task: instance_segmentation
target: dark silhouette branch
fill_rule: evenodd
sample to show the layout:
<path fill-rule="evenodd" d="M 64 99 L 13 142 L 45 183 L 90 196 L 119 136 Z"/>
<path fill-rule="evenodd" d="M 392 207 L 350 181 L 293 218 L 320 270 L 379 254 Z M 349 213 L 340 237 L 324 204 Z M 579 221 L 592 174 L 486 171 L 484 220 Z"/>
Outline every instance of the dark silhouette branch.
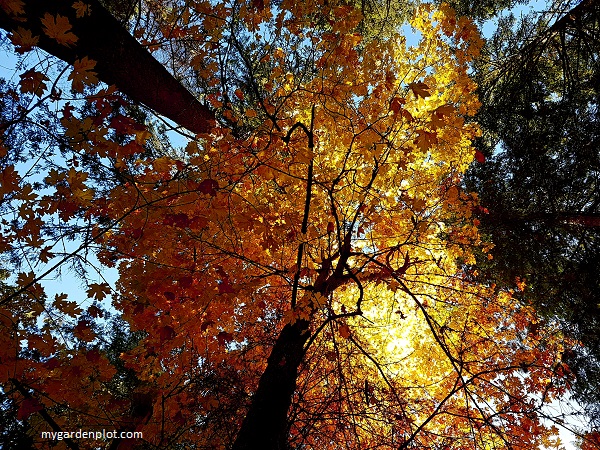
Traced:
<path fill-rule="evenodd" d="M 61 428 L 54 420 L 49 414 L 43 406 L 37 413 L 48 423 L 54 432 L 64 432 Z M 22 383 L 12 377 L 10 380 L 17 390 L 25 399 L 30 400 L 34 400 L 34 398 L 31 394 Z M 79 446 L 75 442 L 69 438 L 64 438 L 63 441 L 67 446 L 69 448 L 73 450 L 79 450 Z"/>
<path fill-rule="evenodd" d="M 24 0 L 25 15 L 10 15 L 0 7 L 0 27 L 10 32 L 20 27 L 30 30 L 34 35 L 39 37 L 38 47 L 72 65 L 75 60 L 87 57 L 96 61 L 95 71 L 101 81 L 109 85 L 114 85 L 135 102 L 142 103 L 159 114 L 196 133 L 208 133 L 214 125 L 214 114 L 175 79 L 160 62 L 155 59 L 97 0 L 85 0 L 90 6 L 88 15 L 77 19 L 72 0 Z M 77 40 L 73 45 L 69 46 L 61 44 L 44 33 L 41 20 L 46 13 L 56 17 L 59 14 L 68 19 Z"/>

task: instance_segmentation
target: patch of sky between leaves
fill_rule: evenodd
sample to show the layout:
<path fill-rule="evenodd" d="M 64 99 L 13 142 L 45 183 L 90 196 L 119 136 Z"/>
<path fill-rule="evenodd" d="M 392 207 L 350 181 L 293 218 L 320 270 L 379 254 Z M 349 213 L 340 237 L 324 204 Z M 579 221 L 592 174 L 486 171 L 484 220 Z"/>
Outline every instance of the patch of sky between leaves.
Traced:
<path fill-rule="evenodd" d="M 87 294 L 87 289 L 84 282 L 75 274 L 69 263 L 58 268 L 40 281 L 43 286 L 50 304 L 58 294 L 66 293 L 69 301 L 74 301 L 84 309 L 92 303 Z M 18 75 L 22 64 L 23 68 L 37 66 L 46 54 L 40 50 L 33 52 L 29 55 L 29 60 L 24 62 L 17 54 L 10 50 L 10 46 L 5 44 L 0 46 L 0 77 L 12 83 L 18 83 Z M 100 283 L 107 282 L 113 287 L 117 279 L 117 270 L 103 267 L 93 254 L 89 253 L 85 256 L 90 273 L 88 283 Z M 43 273 L 59 261 L 59 257 L 52 259 L 45 264 L 37 264 L 33 261 L 24 261 L 23 271 L 27 272 L 32 269 L 36 275 Z M 56 250 L 64 254 L 74 251 L 82 243 L 78 241 L 67 241 L 63 240 L 57 246 Z M 22 175 L 29 170 L 28 164 L 17 165 L 16 170 Z M 14 283 L 18 273 L 11 273 L 8 283 Z M 110 297 L 102 303 L 107 307 L 110 303 Z M 6 39 L 3 31 L 0 40 Z M 39 181 L 29 177 L 29 182 Z M 41 51 L 43 55 L 36 54 Z"/>

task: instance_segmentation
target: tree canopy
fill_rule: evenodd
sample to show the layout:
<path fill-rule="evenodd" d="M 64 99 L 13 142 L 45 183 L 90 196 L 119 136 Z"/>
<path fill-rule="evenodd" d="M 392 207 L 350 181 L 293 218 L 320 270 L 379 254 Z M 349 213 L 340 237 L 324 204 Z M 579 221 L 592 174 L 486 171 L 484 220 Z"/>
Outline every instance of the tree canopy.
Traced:
<path fill-rule="evenodd" d="M 493 244 L 479 234 L 481 205 L 477 194 L 465 188 L 464 172 L 483 155 L 473 144 L 482 134 L 473 118 L 480 105 L 470 73 L 483 43 L 474 24 L 444 4 L 411 6 L 388 15 L 378 3 L 266 1 L 146 1 L 118 11 L 113 3 L 85 1 L 1 0 L 0 22 L 20 59 L 19 81 L 1 84 L 0 190 L 3 264 L 14 271 L 14 287 L 3 284 L 0 308 L 0 379 L 4 416 L 16 415 L 17 424 L 2 437 L 27 436 L 37 449 L 53 445 L 41 432 L 111 429 L 144 434 L 137 440 L 115 438 L 103 443 L 68 436 L 60 442 L 69 448 L 312 449 L 402 449 L 559 448 L 555 426 L 564 418 L 551 415 L 545 406 L 568 393 L 574 377 L 565 360 L 575 343 L 554 323 L 541 321 L 533 306 L 518 301 L 524 287 L 481 281 L 476 266 L 478 254 L 491 259 Z M 44 278 L 71 264 L 87 288 L 87 299 L 45 293 Z M 118 268 L 117 283 L 103 282 L 98 266 Z M 174 121 L 179 140 L 168 137 L 169 121 Z M 409 15 L 408 27 L 389 24 Z"/>
<path fill-rule="evenodd" d="M 505 16 L 478 63 L 477 77 L 480 88 L 482 105 L 477 120 L 486 131 L 477 146 L 486 156 L 486 163 L 471 168 L 468 185 L 479 192 L 489 213 L 481 216 L 481 230 L 495 243 L 494 261 L 479 264 L 483 277 L 509 286 L 518 276 L 528 284 L 521 300 L 530 302 L 549 320 L 559 320 L 566 331 L 585 345 L 569 354 L 568 362 L 577 375 L 575 390 L 578 399 L 589 404 L 591 417 L 598 426 L 599 384 L 597 374 L 600 358 L 600 323 L 598 263 L 599 198 L 598 193 L 598 79 L 598 9 L 594 2 L 584 1 L 577 4 L 567 3 L 518 20 L 513 16 Z"/>

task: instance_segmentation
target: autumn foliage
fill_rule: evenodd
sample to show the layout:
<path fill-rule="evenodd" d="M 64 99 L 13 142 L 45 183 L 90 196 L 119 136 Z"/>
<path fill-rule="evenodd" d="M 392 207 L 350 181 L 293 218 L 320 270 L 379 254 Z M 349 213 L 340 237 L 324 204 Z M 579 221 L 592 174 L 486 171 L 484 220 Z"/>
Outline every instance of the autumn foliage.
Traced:
<path fill-rule="evenodd" d="M 486 163 L 472 143 L 480 131 L 470 118 L 479 106 L 468 72 L 481 43 L 475 26 L 447 7 L 419 6 L 411 23 L 412 35 L 375 39 L 362 35 L 362 11 L 342 2 L 284 1 L 276 6 L 266 2 L 143 2 L 145 18 L 131 31 L 158 59 L 170 57 L 170 66 L 212 111 L 218 122 L 206 133 L 189 135 L 179 150 L 161 146 L 159 129 L 113 86 L 99 85 L 94 60 L 84 55 L 58 71 L 41 63 L 22 71 L 17 85 L 2 85 L 3 108 L 11 104 L 13 116 L 3 110 L 0 178 L 3 220 L 0 248 L 10 259 L 24 262 L 15 277 L 16 288 L 4 287 L 0 316 L 0 384 L 18 406 L 17 419 L 29 422 L 39 449 L 51 445 L 38 439 L 40 430 L 105 429 L 144 431 L 144 440 L 126 444 L 152 448 L 343 448 L 530 449 L 553 446 L 556 429 L 541 420 L 545 405 L 568 391 L 570 371 L 560 358 L 568 344 L 550 323 L 540 323 L 532 310 L 513 299 L 512 292 L 472 282 L 476 252 L 490 253 L 494 245 L 480 241 L 474 211 L 482 212 L 475 194 L 464 191 L 461 175 L 471 163 Z M 72 261 L 88 270 L 92 252 L 103 266 L 119 268 L 115 286 L 91 276 L 86 280 L 88 299 L 44 295 L 44 277 Z M 49 15 L 40 17 L 46 36 L 67 47 L 78 41 L 67 18 Z M 28 54 L 39 40 L 22 27 L 9 33 L 17 52 Z M 1 0 L 5 15 L 20 16 L 23 1 Z M 110 329 L 108 317 L 116 310 L 123 315 L 120 330 Z M 23 134 L 31 136 L 37 159 L 21 144 Z M 89 14 L 85 2 L 73 3 L 78 18 Z M 85 449 L 93 442 L 68 443 Z"/>

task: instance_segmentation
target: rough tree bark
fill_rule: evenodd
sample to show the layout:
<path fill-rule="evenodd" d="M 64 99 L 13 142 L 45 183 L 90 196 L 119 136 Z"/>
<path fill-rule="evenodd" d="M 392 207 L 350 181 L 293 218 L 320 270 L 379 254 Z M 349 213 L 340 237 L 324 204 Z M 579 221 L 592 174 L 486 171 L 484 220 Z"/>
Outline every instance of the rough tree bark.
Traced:
<path fill-rule="evenodd" d="M 96 61 L 95 69 L 99 79 L 110 85 L 114 84 L 122 92 L 127 95 L 135 102 L 141 103 L 180 125 L 195 133 L 208 133 L 214 125 L 214 115 L 206 106 L 202 104 L 186 89 L 133 37 L 121 25 L 97 0 L 85 0 L 91 7 L 88 15 L 77 19 L 72 0 L 24 0 L 25 14 L 12 15 L 0 8 L 0 27 L 10 32 L 18 27 L 22 27 L 31 30 L 34 35 L 39 36 L 38 47 L 70 64 L 85 56 Z M 73 46 L 62 45 L 44 34 L 41 20 L 46 13 L 67 17 L 78 40 Z"/>

